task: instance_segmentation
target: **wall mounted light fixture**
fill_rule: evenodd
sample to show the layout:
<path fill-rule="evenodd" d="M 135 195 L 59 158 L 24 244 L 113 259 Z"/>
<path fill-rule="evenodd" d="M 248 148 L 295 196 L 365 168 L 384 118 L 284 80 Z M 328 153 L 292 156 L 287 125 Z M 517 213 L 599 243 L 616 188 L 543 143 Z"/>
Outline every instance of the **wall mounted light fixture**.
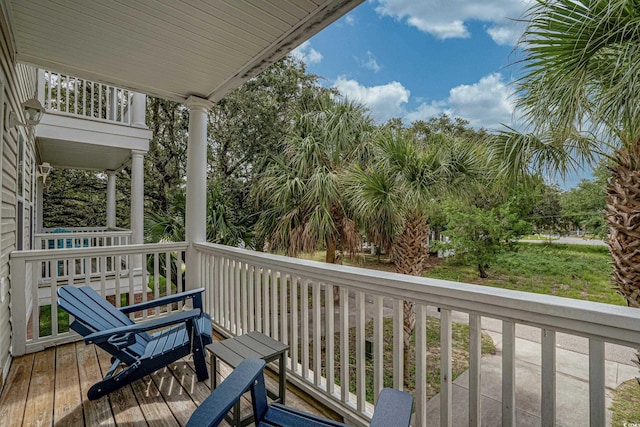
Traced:
<path fill-rule="evenodd" d="M 43 162 L 42 164 L 38 166 L 37 176 L 38 178 L 42 177 L 43 183 L 44 184 L 45 183 L 47 178 L 51 172 L 53 168 L 48 162 Z"/>
<path fill-rule="evenodd" d="M 31 98 L 21 104 L 22 109 L 24 113 L 26 123 L 22 123 L 14 112 L 11 112 L 9 118 L 9 126 L 11 127 L 20 126 L 32 128 L 39 124 L 45 112 L 45 109 L 39 101 L 35 98 Z"/>

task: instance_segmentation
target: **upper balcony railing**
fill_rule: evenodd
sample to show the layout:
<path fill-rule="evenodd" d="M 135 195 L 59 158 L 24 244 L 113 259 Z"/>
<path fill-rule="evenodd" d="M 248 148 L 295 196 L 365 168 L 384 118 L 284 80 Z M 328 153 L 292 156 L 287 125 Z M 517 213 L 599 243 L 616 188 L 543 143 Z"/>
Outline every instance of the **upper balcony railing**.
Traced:
<path fill-rule="evenodd" d="M 89 119 L 105 121 L 129 126 L 132 122 L 132 105 L 134 92 L 128 90 L 67 75 L 43 70 L 38 71 L 38 98 L 48 112 L 62 113 Z"/>
<path fill-rule="evenodd" d="M 43 233 L 38 233 L 34 234 L 35 243 L 34 249 L 62 249 L 88 247 L 93 247 L 116 246 L 127 245 L 131 243 L 132 231 L 120 228 L 94 227 L 67 227 L 63 228 L 47 228 L 43 229 Z"/>

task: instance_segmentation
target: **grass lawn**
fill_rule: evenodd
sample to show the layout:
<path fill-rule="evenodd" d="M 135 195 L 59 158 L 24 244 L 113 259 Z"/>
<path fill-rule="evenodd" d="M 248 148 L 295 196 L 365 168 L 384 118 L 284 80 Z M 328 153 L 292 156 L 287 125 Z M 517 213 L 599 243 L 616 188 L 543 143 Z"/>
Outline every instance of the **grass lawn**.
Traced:
<path fill-rule="evenodd" d="M 440 320 L 435 318 L 427 318 L 427 395 L 429 399 L 440 392 Z M 469 326 L 464 324 L 452 324 L 452 379 L 454 380 L 469 368 Z M 393 387 L 393 319 L 385 318 L 383 322 L 383 359 L 384 387 Z M 349 365 L 350 391 L 356 394 L 356 353 L 355 328 L 351 328 L 349 335 Z M 373 386 L 373 373 L 374 367 L 372 359 L 366 359 L 365 376 L 366 398 L 369 402 L 374 403 Z M 334 344 L 335 374 L 336 384 L 340 383 L 341 362 L 340 347 L 340 337 L 336 333 Z M 410 375 L 410 383 L 405 387 L 405 391 L 415 393 L 415 352 L 411 350 L 408 361 L 408 368 Z M 482 354 L 495 354 L 496 349 L 492 339 L 488 336 L 482 335 Z M 322 349 L 322 375 L 326 375 L 326 360 L 325 339 L 323 336 L 321 345 Z M 368 322 L 365 326 L 365 336 L 373 336 L 373 322 Z M 313 366 L 313 360 L 312 343 L 310 343 L 310 366 Z M 412 348 L 415 348 L 415 331 L 412 336 Z"/>
<path fill-rule="evenodd" d="M 640 421 L 640 386 L 636 380 L 632 379 L 620 385 L 614 393 L 612 407 L 611 405 L 612 415 L 612 426 L 618 426 L 637 425 Z"/>
<path fill-rule="evenodd" d="M 480 278 L 476 266 L 465 265 L 454 257 L 444 260 L 433 257 L 429 258 L 429 266 L 422 276 L 434 278 L 565 297 L 626 306 L 625 300 L 615 290 L 611 280 L 610 256 L 606 247 L 584 245 L 538 244 L 518 243 L 515 251 L 501 254 L 488 270 L 489 278 L 485 279 Z M 385 271 L 394 271 L 394 266 L 387 257 L 380 258 L 369 255 L 363 255 L 352 258 L 346 256 L 343 264 Z M 324 252 L 319 251 L 312 254 L 301 255 L 306 259 L 324 261 Z"/>
<path fill-rule="evenodd" d="M 503 288 L 620 305 L 626 305 L 624 298 L 617 293 L 611 281 L 611 272 L 610 257 L 607 247 L 578 245 L 544 244 L 533 244 L 519 243 L 516 251 L 500 254 L 488 271 L 490 278 L 480 279 L 476 267 L 463 265 L 454 258 L 449 259 L 429 269 L 423 276 Z"/>

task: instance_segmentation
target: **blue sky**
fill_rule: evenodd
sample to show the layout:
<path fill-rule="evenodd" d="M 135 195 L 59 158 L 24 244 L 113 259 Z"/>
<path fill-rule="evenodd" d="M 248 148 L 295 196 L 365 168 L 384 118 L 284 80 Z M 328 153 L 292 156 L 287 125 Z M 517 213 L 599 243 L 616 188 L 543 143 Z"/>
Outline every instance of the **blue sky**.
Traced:
<path fill-rule="evenodd" d="M 514 63 L 518 57 L 514 46 L 524 27 L 516 19 L 522 17 L 532 0 L 367 0 L 351 12 L 296 49 L 294 53 L 306 63 L 309 71 L 324 78 L 323 85 L 335 87 L 344 95 L 367 106 L 376 120 L 382 122 L 397 116 L 408 122 L 425 119 L 445 113 L 467 119 L 474 128 L 499 129 L 501 123 L 520 128 L 513 114 L 512 82 L 518 71 Z M 578 178 L 574 176 L 561 185 L 566 188 L 576 185 Z"/>

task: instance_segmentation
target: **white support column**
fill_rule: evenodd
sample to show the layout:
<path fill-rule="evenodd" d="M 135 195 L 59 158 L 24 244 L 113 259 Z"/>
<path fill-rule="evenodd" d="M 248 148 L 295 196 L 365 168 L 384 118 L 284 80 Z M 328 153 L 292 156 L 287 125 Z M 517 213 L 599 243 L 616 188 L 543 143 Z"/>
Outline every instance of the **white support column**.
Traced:
<path fill-rule="evenodd" d="M 144 197 L 144 156 L 145 152 L 132 149 L 131 154 L 132 163 L 131 168 L 131 209 L 130 224 L 132 231 L 132 244 L 143 244 Z"/>
<path fill-rule="evenodd" d="M 36 233 L 42 233 L 43 225 L 43 206 L 44 190 L 44 186 L 43 182 L 39 179 L 37 179 L 36 182 Z M 40 249 L 39 247 L 35 249 Z"/>
<path fill-rule="evenodd" d="M 199 276 L 200 272 L 197 254 L 192 246 L 193 242 L 206 242 L 206 212 L 207 200 L 206 196 L 207 162 L 207 123 L 208 111 L 213 104 L 208 100 L 192 96 L 186 100 L 185 104 L 189 109 L 189 133 L 187 147 L 187 169 L 185 239 L 188 244 L 186 268 L 186 289 L 193 289 L 201 286 Z"/>
<path fill-rule="evenodd" d="M 146 128 L 146 96 L 141 93 L 133 93 L 132 108 L 131 125 L 133 126 Z"/>
<path fill-rule="evenodd" d="M 107 170 L 107 195 L 106 218 L 106 224 L 107 228 L 112 228 L 116 227 L 116 180 L 115 171 L 111 170 Z"/>

